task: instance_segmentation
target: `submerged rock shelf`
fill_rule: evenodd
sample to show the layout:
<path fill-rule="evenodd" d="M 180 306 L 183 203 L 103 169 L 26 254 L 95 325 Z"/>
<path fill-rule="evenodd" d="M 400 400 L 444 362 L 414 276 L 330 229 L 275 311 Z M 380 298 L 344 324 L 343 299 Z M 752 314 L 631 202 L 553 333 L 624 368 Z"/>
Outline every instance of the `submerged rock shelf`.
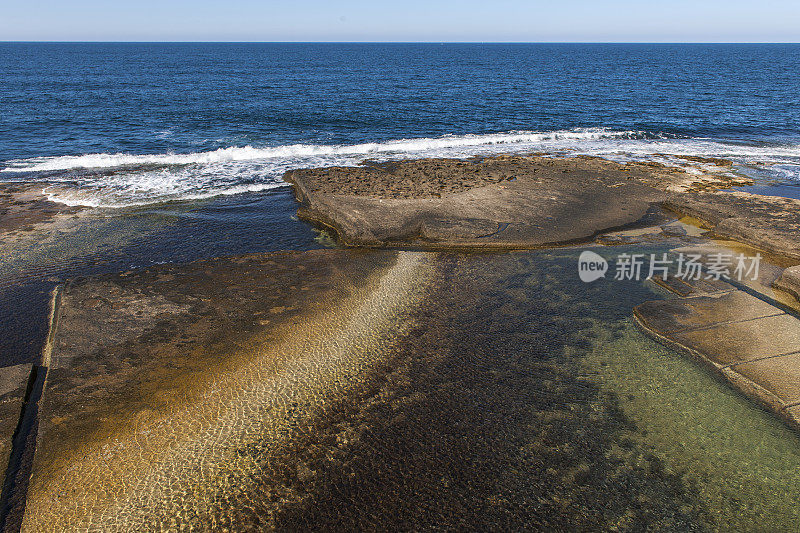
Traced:
<path fill-rule="evenodd" d="M 734 518 L 730 515 L 736 482 L 724 483 L 702 462 L 690 473 L 680 464 L 663 463 L 637 426 L 629 394 L 617 398 L 615 380 L 627 380 L 635 365 L 609 373 L 591 371 L 596 356 L 618 366 L 612 345 L 633 343 L 640 357 L 657 357 L 650 341 L 628 325 L 632 307 L 654 297 L 647 284 L 631 283 L 621 293 L 613 283 L 579 284 L 573 278 L 578 249 L 497 254 L 464 254 L 341 250 L 244 256 L 72 281 L 63 292 L 48 378 L 41 405 L 38 444 L 25 511 L 24 531 L 187 527 L 223 529 L 377 528 L 381 525 L 409 529 L 505 523 L 520 528 L 551 528 L 565 523 L 588 529 L 657 524 L 666 529 L 689 530 L 708 524 L 753 524 L 755 514 L 774 508 L 767 487 L 783 486 L 772 470 L 792 467 L 792 458 L 769 467 L 767 480 L 753 486 L 754 500 Z M 755 427 L 769 426 L 771 417 L 751 407 L 736 407 Z M 693 398 L 671 398 L 680 408 L 689 409 Z M 741 479 L 752 479 L 760 473 L 750 466 Z M 712 386 L 697 384 L 718 402 Z M 786 521 L 791 508 L 769 521 Z M 716 495 L 711 503 L 702 499 L 707 490 Z M 705 450 L 690 449 L 699 458 Z"/>
<path fill-rule="evenodd" d="M 359 374 L 400 329 L 396 326 L 401 312 L 415 301 L 424 286 L 426 261 L 416 254 L 325 252 L 267 254 L 202 262 L 182 267 L 167 266 L 140 272 L 71 282 L 64 290 L 50 368 L 41 407 L 38 443 L 22 529 L 36 531 L 92 528 L 167 527 L 173 522 L 209 524 L 209 512 L 254 474 L 250 453 L 267 454 L 330 397 L 359 382 Z"/>
<path fill-rule="evenodd" d="M 722 281 L 711 284 L 704 280 L 684 280 L 667 278 L 659 283 L 681 297 L 677 299 L 646 302 L 633 309 L 636 323 L 646 332 L 661 342 L 689 354 L 726 379 L 732 386 L 774 412 L 795 428 L 800 430 L 800 319 L 777 306 Z"/>
<path fill-rule="evenodd" d="M 724 472 L 687 472 L 661 461 L 658 442 L 636 428 L 636 394 L 625 387 L 632 377 L 591 367 L 599 364 L 636 373 L 636 357 L 613 353 L 629 345 L 653 358 L 673 356 L 634 329 L 629 315 L 651 336 L 702 361 L 747 395 L 800 428 L 800 320 L 783 306 L 722 281 L 660 280 L 678 298 L 658 301 L 646 284 L 577 283 L 577 248 L 483 254 L 442 251 L 511 250 L 590 242 L 594 249 L 661 253 L 708 245 L 709 235 L 738 239 L 782 258 L 758 282 L 797 295 L 797 204 L 716 190 L 744 182 L 730 175 L 724 161 L 712 162 L 721 172 L 701 175 L 653 163 L 620 164 L 588 158 L 503 157 L 366 163 L 361 167 L 299 170 L 286 174 L 302 204 L 297 214 L 334 230 L 343 244 L 371 248 L 422 248 L 429 252 L 347 249 L 243 255 L 69 280 L 54 301 L 50 338 L 44 349 L 45 388 L 36 406 L 35 447 L 24 510 L 23 530 L 211 527 L 216 529 L 334 527 L 416 529 L 506 524 L 524 528 L 572 526 L 588 529 L 653 525 L 684 530 L 788 521 L 792 508 L 777 513 L 767 494 L 783 482 L 774 473 L 795 464 L 793 455 L 771 463 L 762 484 L 753 483 L 751 508 L 738 508 L 735 485 L 720 483 Z M 30 383 L 31 365 L 5 368 L 3 453 L 6 463 Z M 754 425 L 782 428 L 765 447 L 794 446 L 792 431 L 730 390 Z M 715 405 L 727 405 L 713 386 L 727 389 L 678 356 Z M 709 232 L 684 224 L 658 206 L 698 218 Z M 752 464 L 741 479 L 757 480 L 761 470 Z M 668 400 L 691 411 L 686 397 Z M 771 510 L 774 522 L 757 516 Z"/>

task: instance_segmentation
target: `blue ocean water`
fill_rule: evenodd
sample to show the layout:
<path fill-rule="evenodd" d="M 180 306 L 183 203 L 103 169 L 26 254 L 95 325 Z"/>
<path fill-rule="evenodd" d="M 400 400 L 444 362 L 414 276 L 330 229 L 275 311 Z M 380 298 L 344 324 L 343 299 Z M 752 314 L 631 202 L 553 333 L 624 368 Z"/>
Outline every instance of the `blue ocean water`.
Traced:
<path fill-rule="evenodd" d="M 51 198 L 73 204 L 118 206 L 255 191 L 281 186 L 280 176 L 286 169 L 310 165 L 355 164 L 366 158 L 467 155 L 488 152 L 530 151 L 591 153 L 618 159 L 664 158 L 667 153 L 732 157 L 741 170 L 768 182 L 800 183 L 800 45 L 492 44 L 440 44 L 0 43 L 0 180 L 46 180 Z"/>

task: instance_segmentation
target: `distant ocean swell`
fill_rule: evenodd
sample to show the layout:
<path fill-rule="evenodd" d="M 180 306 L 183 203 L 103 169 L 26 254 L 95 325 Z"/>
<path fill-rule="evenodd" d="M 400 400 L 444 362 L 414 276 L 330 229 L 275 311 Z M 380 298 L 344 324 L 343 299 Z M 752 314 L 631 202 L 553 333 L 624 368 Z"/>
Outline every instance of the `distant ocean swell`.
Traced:
<path fill-rule="evenodd" d="M 281 175 L 288 170 L 301 167 L 357 164 L 365 159 L 380 160 L 425 157 L 465 157 L 482 154 L 528 152 L 590 154 L 620 161 L 654 159 L 670 163 L 670 155 L 686 155 L 729 158 L 738 164 L 756 166 L 775 181 L 800 183 L 800 142 L 751 143 L 707 138 L 683 138 L 659 132 L 619 131 L 603 128 L 582 128 L 556 131 L 515 131 L 506 133 L 403 139 L 384 142 L 347 145 L 327 145 L 237 146 L 196 153 L 128 154 L 98 154 L 22 159 L 0 162 L 0 180 L 27 181 L 39 180 L 51 184 L 45 191 L 53 200 L 68 204 L 102 207 L 118 207 L 261 191 L 282 186 Z"/>

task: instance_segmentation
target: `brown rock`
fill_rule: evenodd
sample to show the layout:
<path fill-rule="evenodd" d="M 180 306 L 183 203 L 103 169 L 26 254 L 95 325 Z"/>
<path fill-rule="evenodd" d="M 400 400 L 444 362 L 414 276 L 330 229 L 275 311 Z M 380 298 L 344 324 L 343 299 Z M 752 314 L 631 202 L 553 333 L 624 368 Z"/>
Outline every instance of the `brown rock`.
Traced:
<path fill-rule="evenodd" d="M 783 256 L 792 262 L 800 261 L 800 200 L 777 197 L 761 196 L 743 192 L 730 192 L 720 191 L 711 193 L 688 193 L 671 196 L 664 206 L 678 213 L 700 219 L 717 235 L 739 241 L 754 247 Z"/>
<path fill-rule="evenodd" d="M 775 282 L 773 286 L 778 289 L 791 294 L 796 298 L 800 300 L 800 266 L 793 266 L 795 267 L 786 268 L 781 275 L 779 279 Z"/>
<path fill-rule="evenodd" d="M 652 204 L 666 198 L 663 192 L 644 183 L 645 171 L 591 158 L 557 159 L 506 156 L 494 158 L 464 160 L 428 160 L 402 161 L 364 167 L 295 170 L 286 174 L 285 179 L 291 183 L 302 206 L 297 212 L 300 217 L 333 229 L 344 244 L 355 246 L 413 246 L 427 248 L 472 248 L 519 249 L 588 240 L 601 231 L 634 223 L 643 217 Z"/>
<path fill-rule="evenodd" d="M 800 429 L 800 413 L 794 408 L 800 401 L 800 318 L 783 310 L 769 302 L 738 290 L 660 301 L 650 301 L 634 308 L 635 321 L 644 331 L 663 344 L 688 353 L 727 380 L 732 386 L 774 412 L 795 427 Z M 678 294 L 685 292 L 684 287 L 677 287 Z"/>
<path fill-rule="evenodd" d="M 21 415 L 32 367 L 29 363 L 7 367 L 0 368 L 0 463 L 5 471 L 8 464 L 12 446 L 12 441 Z"/>

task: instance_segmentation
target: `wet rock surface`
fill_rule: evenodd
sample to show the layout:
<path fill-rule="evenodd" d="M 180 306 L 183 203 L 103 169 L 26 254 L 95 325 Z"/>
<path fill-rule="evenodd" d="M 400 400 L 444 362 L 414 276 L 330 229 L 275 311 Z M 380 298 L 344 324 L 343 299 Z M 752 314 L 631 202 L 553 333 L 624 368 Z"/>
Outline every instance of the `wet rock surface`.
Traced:
<path fill-rule="evenodd" d="M 642 328 L 661 342 L 688 353 L 725 378 L 734 387 L 773 411 L 795 428 L 800 428 L 800 420 L 794 407 L 800 404 L 800 318 L 782 308 L 722 281 L 715 281 L 712 286 L 705 280 L 668 280 L 660 283 L 682 297 L 678 299 L 643 303 L 634 309 L 634 316 Z"/>
<path fill-rule="evenodd" d="M 800 201 L 788 198 L 761 196 L 743 192 L 719 191 L 711 193 L 682 194 L 673 196 L 663 204 L 669 209 L 701 220 L 719 236 L 736 240 L 747 244 L 785 257 L 795 262 L 800 261 Z"/>
<path fill-rule="evenodd" d="M 313 251 L 304 253 L 274 253 L 208 261 L 74 281 L 64 288 L 47 382 L 41 403 L 38 442 L 22 529 L 35 531 L 95 527 L 118 529 L 146 523 L 165 528 L 171 521 L 208 523 L 205 513 L 217 498 L 252 475 L 247 446 L 273 446 L 295 423 L 296 414 L 311 412 L 323 393 L 350 382 L 385 336 L 400 331 L 392 321 L 415 289 L 409 276 L 416 275 L 422 282 L 421 258 L 407 255 L 400 263 L 393 252 Z"/>
<path fill-rule="evenodd" d="M 624 165 L 589 157 L 561 159 L 532 156 L 499 156 L 464 160 L 408 160 L 352 167 L 338 167 L 289 171 L 283 178 L 292 184 L 301 205 L 298 214 L 301 218 L 332 228 L 344 244 L 358 246 L 412 246 L 438 248 L 530 248 L 591 238 L 600 231 L 638 222 L 654 202 L 665 200 L 665 190 L 686 190 L 730 184 L 733 179 L 728 177 L 699 176 L 655 163 L 629 163 Z"/>
<path fill-rule="evenodd" d="M 643 529 L 702 530 L 704 510 L 687 484 L 625 435 L 636 426 L 619 411 L 616 398 L 602 393 L 585 375 L 580 356 L 590 345 L 592 320 L 622 318 L 623 301 L 591 308 L 576 301 L 590 301 L 604 289 L 565 282 L 574 262 L 523 254 L 516 256 L 443 256 L 433 296 L 417 313 L 417 324 L 395 349 L 382 372 L 352 400 L 326 413 L 309 431 L 301 433 L 257 480 L 261 491 L 281 487 L 282 500 L 277 508 L 254 500 L 255 491 L 236 497 L 233 507 L 253 505 L 230 523 L 242 528 L 266 526 L 280 530 L 324 529 L 353 530 L 503 529 L 508 530 L 572 530 Z M 644 295 L 635 289 L 626 296 L 634 301 Z"/>
<path fill-rule="evenodd" d="M 687 472 L 683 461 L 666 462 L 628 414 L 632 393 L 620 398 L 594 367 L 611 362 L 633 340 L 638 351 L 655 344 L 636 332 L 629 322 L 630 309 L 655 296 L 645 284 L 579 283 L 575 271 L 578 251 L 469 254 L 346 251 L 342 250 L 223 259 L 75 281 L 64 289 L 50 372 L 42 400 L 39 441 L 26 509 L 25 530 L 101 529 L 292 530 L 458 529 L 701 530 L 756 524 L 754 517 L 784 504 L 767 494 L 781 479 L 749 483 L 754 500 L 739 502 L 738 476 L 728 487 L 704 470 Z M 608 373 L 623 381 L 638 368 L 616 369 Z M 763 473 L 748 470 L 741 479 L 751 480 Z M 679 399 L 684 408 L 697 398 Z M 127 330 L 120 319 L 131 316 Z"/>
<path fill-rule="evenodd" d="M 709 509 L 723 504 L 703 500 L 687 473 L 664 464 L 658 455 L 631 437 L 638 427 L 620 408 L 622 400 L 592 381 L 582 360 L 595 346 L 598 322 L 612 343 L 630 334 L 622 324 L 634 306 L 667 345 L 688 351 L 725 376 L 736 387 L 795 423 L 800 417 L 800 361 L 796 317 L 722 282 L 681 283 L 669 278 L 661 284 L 684 299 L 641 303 L 654 296 L 640 286 L 613 291 L 575 281 L 575 257 L 555 259 L 546 253 L 452 255 L 340 250 L 245 256 L 70 281 L 65 288 L 41 408 L 38 442 L 25 516 L 25 530 L 166 528 L 226 529 L 559 529 L 698 530 L 728 526 L 735 518 Z M 695 192 L 720 185 L 653 164 L 616 165 L 599 159 L 498 158 L 370 164 L 358 169 L 317 169 L 290 174 L 307 218 L 341 229 L 349 223 L 357 244 L 441 248 L 525 248 L 592 237 L 594 231 L 641 220 L 665 197 L 662 189 L 683 191 L 680 201 L 705 206 L 683 212 L 726 228 L 725 220 L 741 220 L 749 230 L 727 235 L 791 257 L 794 205 L 769 200 L 756 210 L 748 196 Z M 661 222 L 655 228 L 609 232 L 598 242 L 615 245 L 696 244 L 703 240 L 679 224 Z M 741 525 L 753 524 L 752 502 L 725 501 Z M 313 196 L 348 215 L 344 226 L 315 210 Z M 777 212 L 776 234 L 760 231 Z M 780 278 L 791 289 L 793 269 Z"/>
<path fill-rule="evenodd" d="M 371 305 L 357 304 L 355 321 L 337 332 L 323 319 L 300 314 L 290 329 L 305 338 L 291 342 L 270 334 L 253 343 L 244 339 L 248 322 L 236 321 L 288 312 L 284 301 L 263 304 L 260 281 L 241 282 L 242 275 L 266 266 L 262 257 L 240 267 L 226 260 L 77 282 L 65 290 L 52 370 L 45 393 L 37 457 L 26 510 L 26 531 L 67 527 L 195 527 L 201 529 L 302 529 L 555 528 L 638 528 L 646 525 L 685 530 L 702 530 L 704 508 L 678 474 L 666 470 L 659 460 L 624 436 L 635 427 L 617 408 L 616 400 L 585 379 L 580 354 L 590 347 L 592 320 L 620 318 L 647 290 L 628 291 L 629 304 L 613 302 L 594 308 L 562 305 L 604 290 L 565 282 L 574 261 L 532 256 L 434 256 L 405 253 L 351 256 L 348 265 L 367 263 L 382 281 L 409 272 L 408 284 L 427 286 L 426 297 L 401 315 L 389 315 L 383 324 L 371 324 Z M 319 373 L 326 363 L 291 365 L 318 351 L 328 363 L 353 340 L 357 359 L 370 354 L 373 363 L 344 372 Z M 288 269 L 275 282 L 287 286 L 286 276 L 318 276 L 323 287 L 346 287 L 354 281 L 317 269 L 300 275 L 289 264 L 312 266 L 309 258 L 273 259 Z M 376 313 L 384 313 L 403 286 L 394 281 L 368 291 L 367 300 L 378 294 Z M 191 298 L 221 297 L 214 311 L 235 322 L 208 322 Z M 197 314 L 207 337 L 201 342 L 209 349 L 192 348 L 192 316 Z M 114 315 L 138 313 L 143 317 L 122 333 Z M 81 328 L 97 322 L 96 345 L 81 340 Z M 436 274 L 426 278 L 418 263 L 435 257 Z M 328 317 L 349 298 L 325 298 Z M 395 341 L 370 343 L 387 326 Z M 236 400 L 231 407 L 213 398 L 230 393 Z M 276 352 L 285 354 L 287 363 L 267 365 Z M 224 348 L 228 331 L 236 333 L 234 347 Z M 307 334 L 334 339 L 319 346 Z M 125 362 L 137 361 L 135 373 L 125 373 Z M 154 302 L 153 310 L 139 310 L 138 302 Z M 140 356 L 114 357 L 135 350 Z M 143 327 L 146 318 L 158 328 Z M 284 384 L 278 376 L 295 376 Z"/>
<path fill-rule="evenodd" d="M 9 457 L 12 447 L 12 441 L 19 422 L 32 368 L 28 363 L 14 366 L 0 368 L 0 465 L 5 469 L 9 462 Z"/>
<path fill-rule="evenodd" d="M 718 236 L 735 240 L 796 262 L 800 261 L 800 200 L 755 195 L 746 192 L 720 190 L 753 182 L 728 172 L 730 161 L 683 156 L 689 162 L 705 165 L 702 170 L 671 167 L 652 162 L 617 163 L 593 157 L 553 158 L 534 156 L 499 156 L 464 160 L 436 159 L 408 160 L 380 163 L 365 162 L 362 166 L 292 170 L 285 175 L 300 203 L 299 217 L 334 230 L 345 245 L 378 247 L 405 246 L 440 248 L 526 249 L 590 239 L 597 234 L 638 222 L 656 202 L 677 213 L 698 219 Z"/>
<path fill-rule="evenodd" d="M 81 207 L 71 207 L 50 201 L 40 192 L 42 187 L 26 184 L 15 184 L 1 183 L 0 188 L 0 235 L 10 232 L 32 230 L 35 224 L 49 222 L 57 216 L 74 214 L 80 211 Z"/>
<path fill-rule="evenodd" d="M 775 287 L 788 293 L 795 297 L 796 299 L 800 300 L 800 266 L 793 266 L 795 267 L 786 268 L 778 279 L 774 284 Z"/>

